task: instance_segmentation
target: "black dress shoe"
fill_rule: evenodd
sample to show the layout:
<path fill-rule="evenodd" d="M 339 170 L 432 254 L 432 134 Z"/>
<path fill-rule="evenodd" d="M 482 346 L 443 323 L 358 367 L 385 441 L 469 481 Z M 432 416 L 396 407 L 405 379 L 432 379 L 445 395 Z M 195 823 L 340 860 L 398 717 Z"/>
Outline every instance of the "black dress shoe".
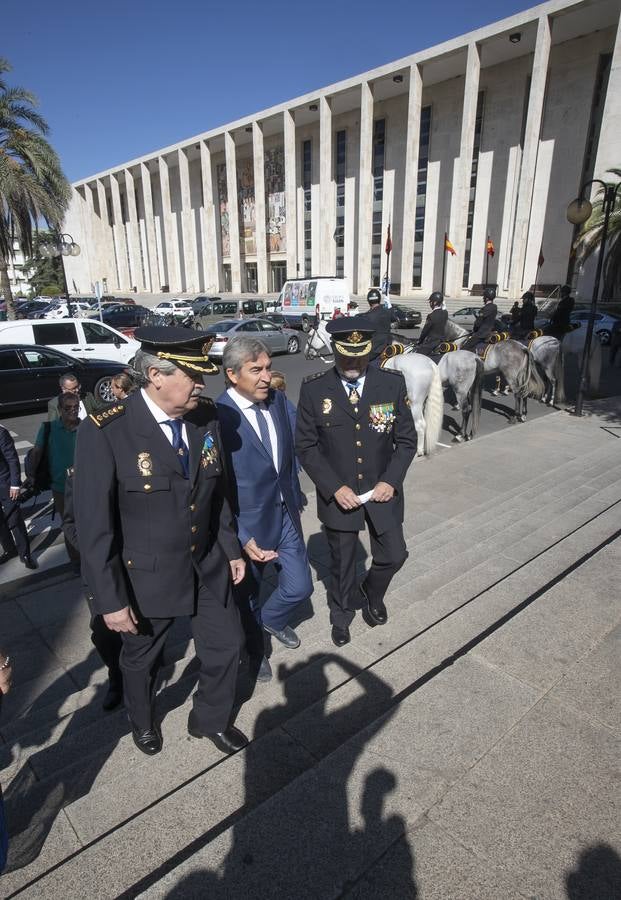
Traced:
<path fill-rule="evenodd" d="M 23 563 L 27 569 L 34 570 L 38 569 L 38 563 L 29 555 L 24 556 L 20 558 Z"/>
<path fill-rule="evenodd" d="M 102 707 L 105 711 L 109 711 L 119 706 L 123 699 L 122 683 L 110 681 L 108 687 L 107 691 L 102 702 Z"/>
<path fill-rule="evenodd" d="M 386 608 L 382 600 L 370 600 L 363 585 L 361 583 L 360 588 L 363 604 L 363 611 L 362 615 L 365 622 L 372 627 L 380 625 L 386 624 L 388 617 Z"/>
<path fill-rule="evenodd" d="M 191 713 L 188 722 L 188 733 L 195 738 L 207 738 L 222 752 L 228 754 L 232 754 L 237 752 L 247 746 L 249 742 L 245 735 L 238 729 L 233 726 L 229 726 L 224 732 L 214 733 L 206 733 L 202 731 L 195 725 Z"/>
<path fill-rule="evenodd" d="M 132 725 L 132 736 L 135 744 L 139 750 L 147 755 L 154 755 L 160 752 L 162 748 L 162 741 L 161 734 L 158 729 L 154 727 L 146 730 L 139 730 Z"/>
<path fill-rule="evenodd" d="M 333 642 L 337 647 L 341 647 L 349 643 L 351 639 L 349 628 L 346 626 L 342 628 L 332 625 L 331 638 Z"/>
<path fill-rule="evenodd" d="M 5 551 L 0 557 L 0 565 L 5 563 L 14 558 L 18 555 L 17 551 Z"/>

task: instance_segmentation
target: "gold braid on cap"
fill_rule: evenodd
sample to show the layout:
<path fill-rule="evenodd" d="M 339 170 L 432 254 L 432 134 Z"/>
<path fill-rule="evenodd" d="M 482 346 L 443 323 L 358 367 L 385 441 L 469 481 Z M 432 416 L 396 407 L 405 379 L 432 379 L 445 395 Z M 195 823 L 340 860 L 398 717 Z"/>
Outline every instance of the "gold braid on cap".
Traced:
<path fill-rule="evenodd" d="M 371 352 L 372 342 L 373 341 L 369 340 L 363 343 L 355 343 L 339 341 L 334 341 L 334 345 L 336 349 L 341 355 L 350 356 L 360 356 L 365 355 Z M 354 346 L 356 352 L 352 353 L 351 351 Z"/>
<path fill-rule="evenodd" d="M 203 367 L 192 364 L 196 362 L 202 362 L 203 366 L 208 365 L 215 366 L 206 356 L 183 356 L 176 354 L 168 353 L 160 351 L 155 355 L 161 359 L 167 359 L 177 363 L 181 363 L 186 367 L 193 370 L 201 372 L 203 371 Z"/>

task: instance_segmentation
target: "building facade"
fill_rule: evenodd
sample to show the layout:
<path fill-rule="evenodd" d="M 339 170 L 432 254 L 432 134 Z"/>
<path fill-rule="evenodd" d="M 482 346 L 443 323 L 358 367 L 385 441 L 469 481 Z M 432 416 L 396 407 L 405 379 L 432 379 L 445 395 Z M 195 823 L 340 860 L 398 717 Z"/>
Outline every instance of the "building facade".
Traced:
<path fill-rule="evenodd" d="M 385 275 L 387 228 L 391 226 L 390 280 L 403 296 L 440 288 L 444 262 L 447 295 L 457 297 L 488 277 L 502 295 L 517 297 L 533 283 L 556 283 L 571 279 L 582 294 L 589 276 L 570 256 L 574 233 L 564 214 L 583 182 L 621 164 L 621 59 L 620 0 L 553 0 L 505 20 L 405 58 L 75 183 L 65 228 L 83 248 L 80 257 L 66 259 L 67 276 L 82 293 L 101 280 L 105 292 L 149 292 L 278 291 L 286 278 L 334 274 L 346 277 L 353 293 L 363 294 Z M 445 231 L 457 253 L 444 252 Z M 487 238 L 494 242 L 494 257 L 486 255 Z"/>

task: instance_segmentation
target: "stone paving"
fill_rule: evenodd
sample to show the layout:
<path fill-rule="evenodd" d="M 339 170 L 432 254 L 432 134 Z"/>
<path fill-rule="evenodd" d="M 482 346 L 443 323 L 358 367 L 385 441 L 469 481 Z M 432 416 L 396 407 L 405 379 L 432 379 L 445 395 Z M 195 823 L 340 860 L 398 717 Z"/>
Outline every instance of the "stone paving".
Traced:
<path fill-rule="evenodd" d="M 370 629 L 357 617 L 349 646 L 338 650 L 331 644 L 325 597 L 327 550 L 310 495 L 304 518 L 316 588 L 298 629 L 303 644 L 295 652 L 272 646 L 273 682 L 254 686 L 241 670 L 237 722 L 253 739 L 246 751 L 226 759 L 208 743 L 188 737 L 185 726 L 196 673 L 187 624 L 177 623 L 166 651 L 158 699 L 164 742 L 162 754 L 147 759 L 133 747 L 124 711 L 101 712 L 104 674 L 89 641 L 87 608 L 58 547 L 54 566 L 40 574 L 3 583 L 0 600 L 3 643 L 16 660 L 15 687 L 2 706 L 0 772 L 12 834 L 9 865 L 0 882 L 2 897 L 315 898 L 539 898 L 612 900 L 621 896 L 620 698 L 621 410 L 618 400 L 592 404 L 583 420 L 560 411 L 414 463 L 408 475 L 405 528 L 410 556 L 390 589 L 388 625 Z M 369 546 L 363 538 L 359 556 L 362 569 Z"/>

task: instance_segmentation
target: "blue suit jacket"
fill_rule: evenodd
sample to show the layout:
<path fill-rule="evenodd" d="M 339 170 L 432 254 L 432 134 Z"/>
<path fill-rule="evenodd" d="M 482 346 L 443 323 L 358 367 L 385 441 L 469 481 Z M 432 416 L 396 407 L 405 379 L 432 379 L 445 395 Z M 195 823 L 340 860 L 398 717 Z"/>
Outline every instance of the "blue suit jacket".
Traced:
<path fill-rule="evenodd" d="M 236 521 L 240 543 L 244 545 L 253 537 L 261 549 L 275 549 L 281 538 L 283 515 L 283 500 L 291 519 L 299 534 L 303 537 L 300 515 L 300 487 L 296 471 L 293 438 L 285 395 L 279 391 L 270 391 L 269 408 L 277 432 L 279 465 L 278 471 L 274 468 L 271 456 L 243 413 L 225 391 L 216 401 L 226 462 L 232 493 L 231 502 Z"/>

